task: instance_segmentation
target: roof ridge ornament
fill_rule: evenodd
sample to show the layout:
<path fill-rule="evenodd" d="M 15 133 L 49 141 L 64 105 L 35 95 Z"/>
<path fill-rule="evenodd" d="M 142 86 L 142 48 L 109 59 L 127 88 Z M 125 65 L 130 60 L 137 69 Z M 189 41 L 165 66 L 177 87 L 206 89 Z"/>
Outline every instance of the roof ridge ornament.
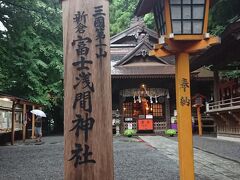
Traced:
<path fill-rule="evenodd" d="M 144 25 L 141 30 L 142 31 L 138 31 L 135 35 L 136 40 L 137 38 L 138 45 L 141 41 L 145 41 L 150 42 L 149 39 L 149 35 L 145 29 L 145 25 Z"/>
<path fill-rule="evenodd" d="M 139 25 L 141 26 L 145 24 L 144 21 L 145 20 L 141 17 L 134 16 L 131 20 L 130 25 L 130 27 L 133 27 Z"/>

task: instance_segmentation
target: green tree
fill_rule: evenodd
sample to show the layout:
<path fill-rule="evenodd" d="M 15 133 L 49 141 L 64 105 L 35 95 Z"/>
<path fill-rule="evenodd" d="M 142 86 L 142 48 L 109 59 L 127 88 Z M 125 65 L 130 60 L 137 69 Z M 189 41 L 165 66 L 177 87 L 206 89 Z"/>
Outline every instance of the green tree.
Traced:
<path fill-rule="evenodd" d="M 62 33 L 61 12 L 60 5 L 58 0 L 1 0 L 0 3 L 1 7 L 0 12 L 0 20 L 6 28 L 6 31 L 0 31 L 0 41 L 1 45 L 0 50 L 0 90 L 8 94 L 19 96 L 44 105 L 49 111 L 57 106 L 62 106 L 63 96 L 63 84 L 62 80 L 63 76 Z"/>
<path fill-rule="evenodd" d="M 235 20 L 240 18 L 240 1 L 238 0 L 214 0 L 213 4 L 214 3 L 212 8 L 211 9 L 209 17 L 209 31 L 212 33 L 210 34 L 219 35 L 223 32 L 227 25 L 235 21 Z"/>
<path fill-rule="evenodd" d="M 134 11 L 136 7 L 139 0 L 124 0 L 126 1 L 120 0 L 112 0 L 110 4 L 110 32 L 111 36 L 120 32 L 124 30 L 129 27 L 131 20 L 134 16 Z"/>
<path fill-rule="evenodd" d="M 209 19 L 209 29 L 210 33 L 216 35 L 220 35 L 221 37 L 221 34 L 229 24 L 239 19 L 240 17 L 240 1 L 238 0 L 214 0 L 214 4 L 210 12 Z M 224 76 L 230 78 L 235 78 L 240 77 L 240 71 L 238 70 L 225 70 L 227 71 L 222 71 L 220 72 L 221 76 Z M 239 62 L 233 62 L 229 65 L 233 67 L 235 66 L 237 67 L 239 66 Z"/>
<path fill-rule="evenodd" d="M 7 29 L 7 32 L 2 32 L 1 43 L 5 45 L 1 48 L 1 70 L 2 74 L 1 83 L 1 90 L 18 96 L 22 96 L 42 104 L 49 106 L 54 102 L 54 100 L 61 90 L 60 86 L 62 83 L 61 79 L 63 70 L 62 59 L 62 40 L 61 17 L 61 13 L 60 8 L 57 2 L 40 0 L 31 1 L 29 0 L 14 1 L 14 3 L 9 0 L 3 0 L 1 3 L 1 21 Z"/>

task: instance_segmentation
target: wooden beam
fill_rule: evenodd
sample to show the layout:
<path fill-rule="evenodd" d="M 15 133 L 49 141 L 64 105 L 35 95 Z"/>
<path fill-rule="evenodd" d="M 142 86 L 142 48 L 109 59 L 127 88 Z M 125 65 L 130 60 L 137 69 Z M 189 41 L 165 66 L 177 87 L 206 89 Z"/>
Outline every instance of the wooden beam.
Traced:
<path fill-rule="evenodd" d="M 13 101 L 12 108 L 12 120 L 11 135 L 11 145 L 14 145 L 15 135 L 15 109 L 16 103 L 17 102 Z"/>
<path fill-rule="evenodd" d="M 206 0 L 205 3 L 206 3 L 205 10 L 204 19 L 205 17 L 204 21 L 203 32 L 203 34 L 207 33 L 208 25 L 208 21 L 209 9 L 211 2 L 210 1 L 212 0 Z"/>
<path fill-rule="evenodd" d="M 31 138 L 34 139 L 35 137 L 35 116 L 36 115 L 32 114 L 32 134 Z M 35 107 L 33 104 L 32 109 L 32 110 L 36 108 Z"/>
<path fill-rule="evenodd" d="M 62 1 L 63 17 L 63 32 L 64 66 L 64 157 L 64 180 L 84 180 L 88 179 L 101 180 L 113 180 L 113 155 L 112 132 L 111 76 L 110 69 L 110 46 L 109 23 L 109 2 L 106 0 L 94 0 L 88 1 L 84 0 L 72 1 Z"/>
<path fill-rule="evenodd" d="M 25 142 L 26 136 L 26 125 L 27 121 L 26 112 L 26 104 L 23 104 L 23 117 L 22 130 L 23 138 L 22 136 L 23 142 Z"/>
<path fill-rule="evenodd" d="M 197 41 L 176 41 L 173 39 L 165 38 L 165 41 L 168 46 L 169 50 L 170 51 L 174 53 L 178 52 L 195 53 L 203 50 L 204 49 L 208 48 L 217 44 L 221 43 L 221 39 L 218 37 L 210 37 L 210 38 Z"/>
<path fill-rule="evenodd" d="M 162 57 L 166 57 L 171 55 L 173 54 L 163 48 L 158 49 L 149 51 L 149 56 Z"/>
<path fill-rule="evenodd" d="M 149 51 L 149 56 L 164 57 L 179 53 L 183 52 L 191 54 L 191 53 L 195 53 L 203 50 L 204 49 L 209 48 L 209 47 L 220 43 L 221 41 L 219 37 L 211 37 L 207 39 L 199 40 L 195 41 L 191 40 L 191 38 L 185 41 L 180 40 L 170 39 L 165 37 L 164 40 L 164 45 L 162 44 L 155 44 L 153 50 Z"/>
<path fill-rule="evenodd" d="M 202 122 L 201 117 L 200 106 L 197 106 L 197 112 L 198 124 L 198 128 L 199 136 L 202 136 Z"/>
<path fill-rule="evenodd" d="M 171 39 L 174 39 L 176 41 L 187 41 L 200 40 L 204 39 L 204 35 L 200 34 L 202 35 L 173 35 L 175 36 Z"/>
<path fill-rule="evenodd" d="M 19 103 L 17 104 L 24 104 L 29 105 L 42 106 L 40 107 L 44 106 L 42 105 L 28 101 L 28 100 L 20 98 L 13 96 L 8 95 L 0 93 L 0 98 L 7 98 L 11 100 L 11 101 L 15 101 Z"/>
<path fill-rule="evenodd" d="M 164 1 L 165 7 L 165 13 L 164 11 L 165 15 L 164 13 L 166 20 L 166 35 L 169 35 L 170 34 L 172 29 L 171 18 L 170 8 L 169 4 L 169 0 L 164 0 L 165 2 Z"/>

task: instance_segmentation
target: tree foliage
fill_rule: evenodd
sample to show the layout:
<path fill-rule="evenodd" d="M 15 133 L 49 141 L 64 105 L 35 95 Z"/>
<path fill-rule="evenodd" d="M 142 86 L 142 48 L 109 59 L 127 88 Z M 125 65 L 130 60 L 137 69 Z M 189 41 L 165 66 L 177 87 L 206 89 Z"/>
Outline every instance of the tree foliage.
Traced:
<path fill-rule="evenodd" d="M 0 12 L 0 20 L 6 28 L 6 31 L 1 31 L 0 38 L 1 43 L 0 54 L 1 58 L 0 65 L 0 84 L 1 82 L 0 90 L 9 94 L 27 98 L 35 102 L 40 103 L 49 107 L 56 103 L 62 94 L 62 80 L 61 80 L 63 71 L 62 58 L 62 38 L 61 17 L 61 13 L 58 1 L 44 0 L 17 0 L 13 1 L 9 0 L 2 0 L 0 3 L 1 7 Z"/>
<path fill-rule="evenodd" d="M 238 0 L 213 0 L 213 6 L 210 11 L 209 18 L 209 30 L 211 34 L 215 35 L 219 35 L 223 32 L 227 25 L 240 17 L 240 1 Z M 128 0 L 124 1 L 120 0 L 113 0 L 111 1 L 110 10 L 110 25 L 111 23 L 110 29 L 111 35 L 113 35 L 120 32 L 129 27 L 130 21 L 133 17 L 133 13 L 139 0 L 131 0 L 133 1 Z M 144 16 L 144 20 L 148 28 L 154 29 L 155 27 L 154 19 L 152 13 L 150 13 Z"/>
<path fill-rule="evenodd" d="M 214 35 L 219 35 L 223 32 L 227 25 L 233 22 L 237 19 L 240 18 L 240 1 L 238 0 L 214 0 L 214 4 L 212 8 L 211 9 L 209 17 L 209 31 Z"/>
<path fill-rule="evenodd" d="M 126 29 L 130 26 L 131 20 L 132 20 L 134 16 L 134 12 L 139 1 L 140 0 L 124 0 L 126 1 L 118 0 L 112 0 L 110 4 L 110 34 L 111 36 L 116 34 Z M 151 29 L 154 29 L 155 27 L 153 15 L 154 14 L 150 13 L 144 16 L 144 21 L 147 27 Z"/>
<path fill-rule="evenodd" d="M 221 34 L 229 24 L 235 21 L 240 18 L 240 1 L 238 0 L 230 0 L 232 1 L 226 0 L 216 0 L 214 1 L 214 5 L 212 8 L 210 12 L 209 21 L 209 30 L 211 34 L 216 35 L 221 35 Z M 226 71 L 222 71 L 220 72 L 221 76 L 223 76 L 229 78 L 235 78 L 240 77 L 240 71 L 238 70 L 230 70 Z M 239 63 L 235 62 L 233 62 L 232 61 L 231 66 L 239 66 Z"/>
<path fill-rule="evenodd" d="M 110 32 L 111 36 L 120 32 L 124 30 L 129 27 L 131 20 L 134 16 L 134 11 L 136 7 L 139 0 L 112 0 L 110 4 Z"/>
<path fill-rule="evenodd" d="M 58 0 L 0 0 L 0 20 L 5 28 L 2 28 L 0 32 L 0 85 L 0 91 L 12 95 L 28 99 L 39 104 L 45 105 L 45 111 L 49 112 L 48 115 L 49 120 L 52 118 L 57 120 L 54 122 L 62 126 L 63 116 L 60 116 L 63 105 L 63 84 L 62 80 L 63 76 L 63 65 L 62 61 L 63 57 L 62 48 L 62 33 L 61 12 L 60 5 Z"/>

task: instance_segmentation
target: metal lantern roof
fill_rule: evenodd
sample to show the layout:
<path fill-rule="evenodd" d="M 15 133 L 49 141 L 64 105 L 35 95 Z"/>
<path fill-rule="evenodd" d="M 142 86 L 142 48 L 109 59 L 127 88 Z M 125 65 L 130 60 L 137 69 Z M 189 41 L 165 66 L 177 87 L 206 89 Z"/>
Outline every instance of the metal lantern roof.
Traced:
<path fill-rule="evenodd" d="M 209 36 L 207 32 L 208 18 L 210 0 L 140 0 L 135 11 L 135 15 L 142 16 L 148 13 L 153 12 L 156 25 L 159 37 L 163 35 L 168 38 L 172 38 L 176 40 L 200 40 L 206 38 Z"/>
<path fill-rule="evenodd" d="M 134 14 L 137 16 L 144 16 L 144 15 L 149 13 L 152 12 L 154 6 L 154 2 L 155 3 L 159 0 L 139 0 L 139 2 L 135 10 Z M 214 4 L 212 0 L 210 0 L 210 7 Z"/>

